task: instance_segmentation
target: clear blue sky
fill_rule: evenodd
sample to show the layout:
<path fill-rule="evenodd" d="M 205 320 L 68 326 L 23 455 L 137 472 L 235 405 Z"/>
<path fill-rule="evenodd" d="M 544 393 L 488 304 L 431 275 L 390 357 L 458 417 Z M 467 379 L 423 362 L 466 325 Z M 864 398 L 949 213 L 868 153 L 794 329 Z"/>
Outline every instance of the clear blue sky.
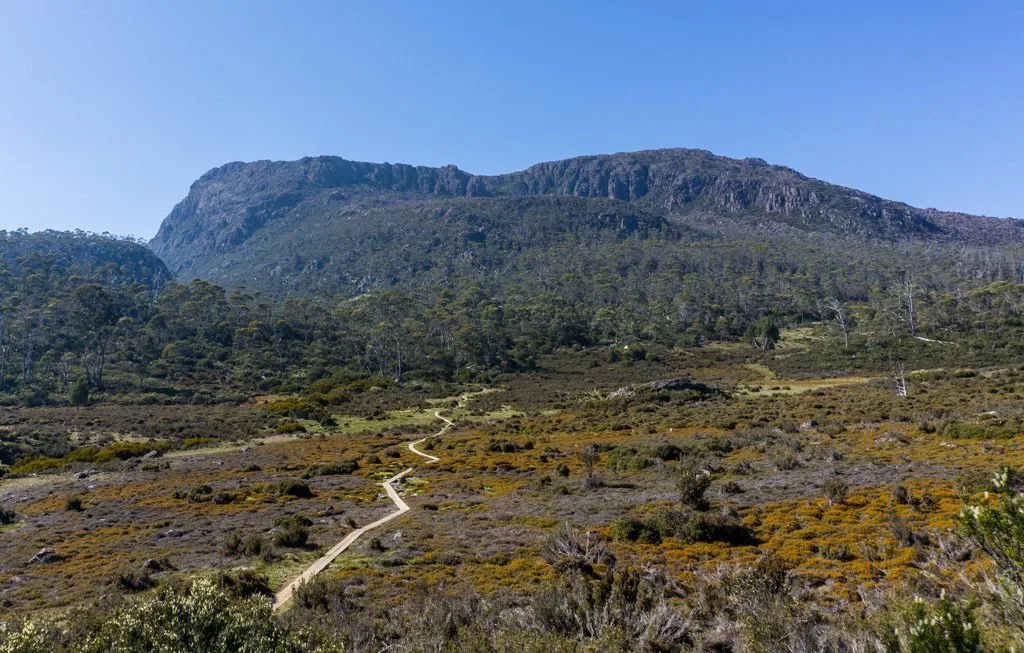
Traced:
<path fill-rule="evenodd" d="M 698 147 L 731 157 L 758 156 L 817 177 L 916 205 L 1024 218 L 1024 2 L 975 1 L 631 2 L 574 1 L 284 2 L 0 0 L 0 228 L 76 228 L 148 237 L 197 176 L 223 162 L 335 153 L 350 159 L 434 165 L 453 163 L 473 173 L 499 173 L 574 155 L 676 146 Z"/>

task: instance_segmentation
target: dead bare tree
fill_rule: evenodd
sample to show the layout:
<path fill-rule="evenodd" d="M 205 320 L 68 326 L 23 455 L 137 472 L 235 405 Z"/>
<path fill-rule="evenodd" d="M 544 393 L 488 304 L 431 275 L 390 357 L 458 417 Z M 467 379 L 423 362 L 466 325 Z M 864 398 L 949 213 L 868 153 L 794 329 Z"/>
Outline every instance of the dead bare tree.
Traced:
<path fill-rule="evenodd" d="M 908 274 L 904 279 L 901 285 L 901 293 L 907 318 L 907 322 L 910 330 L 911 336 L 916 336 L 916 318 L 917 320 L 913 279 Z"/>
<path fill-rule="evenodd" d="M 838 298 L 834 296 L 831 296 L 826 299 L 826 306 L 833 314 L 833 320 L 839 328 L 843 335 L 844 341 L 844 348 L 849 349 L 849 317 L 845 309 L 842 305 Z"/>
<path fill-rule="evenodd" d="M 893 364 L 894 377 L 896 389 L 899 396 L 905 398 L 908 396 L 908 390 L 905 373 L 905 363 L 901 360 L 896 360 Z"/>

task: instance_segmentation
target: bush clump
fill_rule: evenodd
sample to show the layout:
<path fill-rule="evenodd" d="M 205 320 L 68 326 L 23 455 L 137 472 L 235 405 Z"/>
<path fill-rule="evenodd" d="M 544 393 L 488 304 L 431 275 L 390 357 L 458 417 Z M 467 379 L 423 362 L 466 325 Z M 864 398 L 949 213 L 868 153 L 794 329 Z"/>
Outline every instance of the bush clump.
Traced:
<path fill-rule="evenodd" d="M 14 523 L 17 519 L 17 515 L 13 509 L 4 506 L 0 503 L 0 526 L 2 526 Z"/>
<path fill-rule="evenodd" d="M 692 509 L 700 511 L 707 510 L 709 505 L 705 495 L 711 484 L 711 473 L 695 456 L 688 456 L 681 462 L 677 472 L 676 485 L 683 510 Z"/>
<path fill-rule="evenodd" d="M 840 505 L 845 502 L 849 492 L 849 487 L 843 480 L 837 477 L 830 477 L 823 482 L 822 489 L 824 494 L 830 506 Z"/>
<path fill-rule="evenodd" d="M 312 498 L 313 494 L 308 484 L 301 480 L 295 479 L 287 479 L 279 482 L 277 486 L 277 492 L 279 496 L 291 496 L 297 498 Z"/>
<path fill-rule="evenodd" d="M 267 546 L 261 535 L 254 533 L 244 537 L 236 532 L 232 532 L 227 538 L 225 544 L 225 550 L 228 555 L 237 556 L 254 557 L 263 554 L 267 548 Z"/>
<path fill-rule="evenodd" d="M 355 459 L 348 459 L 337 463 L 310 467 L 303 475 L 304 480 L 318 476 L 349 475 L 360 469 L 359 462 Z"/>
<path fill-rule="evenodd" d="M 279 517 L 274 520 L 274 524 L 277 531 L 274 538 L 274 543 L 278 546 L 290 548 L 302 548 L 306 546 L 308 542 L 310 533 L 308 527 L 312 525 L 312 521 L 304 516 L 298 515 L 291 515 L 289 516 Z"/>
<path fill-rule="evenodd" d="M 220 578 L 220 584 L 229 595 L 235 598 L 247 598 L 255 596 L 261 596 L 270 597 L 274 596 L 268 577 L 251 569 L 242 569 L 235 573 L 221 573 Z"/>

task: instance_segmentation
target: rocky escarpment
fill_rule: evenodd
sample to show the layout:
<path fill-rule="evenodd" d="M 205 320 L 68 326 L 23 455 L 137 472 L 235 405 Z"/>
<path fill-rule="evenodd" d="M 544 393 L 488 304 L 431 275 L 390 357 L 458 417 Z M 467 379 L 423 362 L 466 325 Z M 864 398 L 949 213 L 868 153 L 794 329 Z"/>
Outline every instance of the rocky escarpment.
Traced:
<path fill-rule="evenodd" d="M 326 219 L 348 219 L 366 209 L 437 197 L 498 198 L 502 197 L 555 196 L 610 199 L 637 204 L 649 212 L 688 219 L 691 224 L 710 223 L 794 228 L 810 232 L 820 231 L 878 239 L 927 238 L 957 239 L 977 243 L 1024 241 L 1024 222 L 992 219 L 918 208 L 804 176 L 794 170 L 757 159 L 731 159 L 700 150 L 670 149 L 581 157 L 539 164 L 519 172 L 493 176 L 476 176 L 452 166 L 433 168 L 399 164 L 354 162 L 337 157 L 316 157 L 287 162 L 231 163 L 209 171 L 193 184 L 186 198 L 167 216 L 150 246 L 176 271 L 188 274 L 198 260 L 235 249 L 273 221 L 285 220 L 314 203 Z"/>

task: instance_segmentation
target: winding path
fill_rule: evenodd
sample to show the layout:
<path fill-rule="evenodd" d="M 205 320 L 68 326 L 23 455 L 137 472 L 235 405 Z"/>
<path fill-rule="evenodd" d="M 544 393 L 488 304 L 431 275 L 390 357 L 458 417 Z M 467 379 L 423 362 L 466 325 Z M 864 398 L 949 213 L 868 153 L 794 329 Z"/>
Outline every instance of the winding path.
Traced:
<path fill-rule="evenodd" d="M 299 586 L 307 582 L 326 568 L 342 553 L 346 550 L 364 533 L 379 527 L 407 512 L 411 509 L 398 494 L 393 485 L 415 469 L 410 467 L 381 483 L 388 496 L 396 506 L 397 510 L 376 521 L 353 530 L 275 595 L 273 606 L 274 611 L 278 611 L 292 598 L 295 591 Z M 413 453 L 427 459 L 426 464 L 437 462 L 440 458 L 419 451 L 415 446 L 429 439 L 441 436 L 454 426 L 453 422 L 440 414 L 440 410 L 436 410 L 434 415 L 446 424 L 439 432 L 409 443 L 407 448 Z M 471 394 L 467 393 L 459 397 L 458 407 L 463 407 Z"/>

